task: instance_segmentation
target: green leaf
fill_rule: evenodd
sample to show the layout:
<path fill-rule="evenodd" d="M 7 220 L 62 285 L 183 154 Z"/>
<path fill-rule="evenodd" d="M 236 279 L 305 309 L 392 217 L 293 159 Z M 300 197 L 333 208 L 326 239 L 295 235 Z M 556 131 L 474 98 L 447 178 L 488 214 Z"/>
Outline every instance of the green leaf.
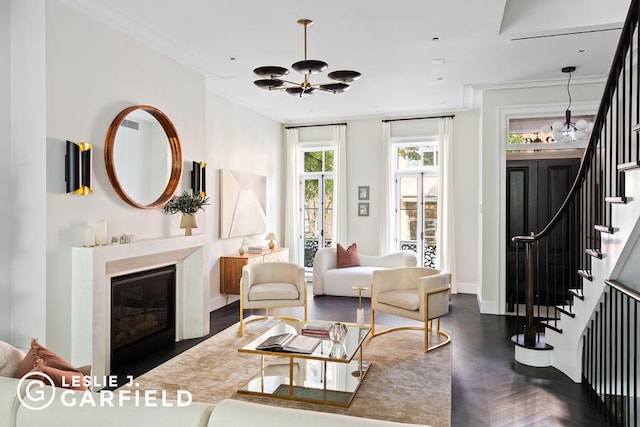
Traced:
<path fill-rule="evenodd" d="M 191 214 L 195 213 L 199 210 L 205 208 L 202 206 L 208 205 L 209 198 L 200 194 L 191 194 L 185 190 L 182 195 L 172 197 L 163 208 L 163 212 L 167 214 L 186 213 Z"/>

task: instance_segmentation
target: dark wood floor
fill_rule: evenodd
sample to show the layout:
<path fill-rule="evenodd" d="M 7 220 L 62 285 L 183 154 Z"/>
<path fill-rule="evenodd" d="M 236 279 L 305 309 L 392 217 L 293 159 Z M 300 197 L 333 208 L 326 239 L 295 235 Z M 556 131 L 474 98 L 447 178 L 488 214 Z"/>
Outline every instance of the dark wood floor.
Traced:
<path fill-rule="evenodd" d="M 554 368 L 529 368 L 514 362 L 514 348 L 510 341 L 512 330 L 511 318 L 503 316 L 481 315 L 478 309 L 476 296 L 459 294 L 452 297 L 451 313 L 442 319 L 441 327 L 452 334 L 452 423 L 453 427 L 512 426 L 603 426 L 608 425 L 592 406 L 581 385 L 575 383 Z M 309 319 L 332 320 L 354 322 L 358 298 L 321 296 L 309 298 Z M 197 339 L 177 343 L 163 354 L 156 354 L 153 358 L 124 367 L 118 372 L 122 375 L 139 375 L 203 340 Z M 211 313 L 211 336 L 237 322 L 239 306 L 235 303 Z M 406 320 L 381 314 L 375 318 L 377 323 L 393 325 Z M 288 314 L 301 315 L 301 309 L 289 309 Z M 364 305 L 368 318 L 368 300 L 364 299 Z"/>

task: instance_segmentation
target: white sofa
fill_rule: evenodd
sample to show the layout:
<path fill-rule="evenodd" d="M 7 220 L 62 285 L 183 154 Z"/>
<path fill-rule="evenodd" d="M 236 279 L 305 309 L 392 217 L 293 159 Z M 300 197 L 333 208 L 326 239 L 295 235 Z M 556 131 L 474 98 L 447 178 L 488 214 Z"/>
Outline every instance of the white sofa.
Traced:
<path fill-rule="evenodd" d="M 313 294 L 357 297 L 359 292 L 353 290 L 351 286 L 365 286 L 370 287 L 374 271 L 387 268 L 402 267 L 417 267 L 417 257 L 415 252 L 406 250 L 378 256 L 359 254 L 360 267 L 336 268 L 337 262 L 337 249 L 333 247 L 319 249 L 316 253 L 313 266 Z M 362 296 L 370 298 L 370 291 L 363 291 Z"/>
<path fill-rule="evenodd" d="M 240 427 L 249 426 L 272 427 L 302 426 L 309 427 L 322 427 L 330 425 L 336 427 L 370 427 L 416 426 L 411 424 L 389 422 L 320 412 L 283 408 L 227 399 L 215 405 L 194 402 L 187 406 L 180 406 L 163 407 L 158 399 L 158 407 L 145 406 L 143 402 L 137 403 L 133 400 L 126 401 L 121 405 L 114 400 L 115 406 L 100 405 L 100 394 L 47 387 L 43 388 L 47 397 L 54 393 L 50 404 L 41 410 L 30 409 L 27 405 L 42 406 L 42 402 L 30 398 L 29 396 L 37 396 L 38 388 L 27 394 L 26 381 L 19 385 L 19 380 L 8 377 L 0 377 L 0 427 L 65 427 L 74 426 L 111 427 L 115 426 L 122 427 L 130 426 L 141 427 Z M 95 406 L 90 401 L 97 402 Z"/>

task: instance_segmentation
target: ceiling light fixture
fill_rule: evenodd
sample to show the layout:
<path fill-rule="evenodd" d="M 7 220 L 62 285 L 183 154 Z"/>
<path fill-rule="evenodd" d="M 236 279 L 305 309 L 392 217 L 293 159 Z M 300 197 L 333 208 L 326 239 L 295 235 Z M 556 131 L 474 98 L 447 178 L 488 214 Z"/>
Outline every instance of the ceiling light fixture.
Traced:
<path fill-rule="evenodd" d="M 360 72 L 348 70 L 341 70 L 330 72 L 327 76 L 336 82 L 317 84 L 311 84 L 309 77 L 312 74 L 317 74 L 327 69 L 328 65 L 326 62 L 317 60 L 309 60 L 307 57 L 307 27 L 313 24 L 313 21 L 309 19 L 301 19 L 296 22 L 304 27 L 304 60 L 295 63 L 290 67 L 304 75 L 304 80 L 300 83 L 289 81 L 281 78 L 289 73 L 289 69 L 278 66 L 265 66 L 259 67 L 253 70 L 256 75 L 264 78 L 254 81 L 254 84 L 260 88 L 270 90 L 283 90 L 293 96 L 304 97 L 312 95 L 317 90 L 335 93 L 341 93 L 345 91 L 351 86 L 348 84 L 362 77 Z"/>
<path fill-rule="evenodd" d="M 550 126 L 546 125 L 542 127 L 541 132 L 546 133 L 553 131 L 553 136 L 556 142 L 567 142 L 588 140 L 591 125 L 586 120 L 580 119 L 575 123 L 571 122 L 571 110 L 570 110 L 572 99 L 570 89 L 571 73 L 576 70 L 576 66 L 568 66 L 561 69 L 562 72 L 569 74 L 567 85 L 567 92 L 569 100 L 569 104 L 565 112 L 565 122 L 557 121 L 553 122 Z"/>

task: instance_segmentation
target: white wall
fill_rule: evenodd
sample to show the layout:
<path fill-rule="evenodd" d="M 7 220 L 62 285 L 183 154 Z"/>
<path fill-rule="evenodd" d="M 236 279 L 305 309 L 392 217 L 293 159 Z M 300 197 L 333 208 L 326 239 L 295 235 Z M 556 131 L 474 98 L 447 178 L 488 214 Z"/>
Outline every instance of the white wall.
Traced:
<path fill-rule="evenodd" d="M 477 293 L 479 282 L 479 264 L 478 241 L 479 235 L 478 224 L 478 214 L 479 198 L 477 187 L 479 172 L 478 156 L 480 155 L 480 114 L 476 111 L 456 113 L 454 120 L 454 194 L 456 272 L 457 274 L 456 283 L 458 292 L 465 293 Z"/>
<path fill-rule="evenodd" d="M 212 309 L 229 302 L 219 295 L 219 256 L 237 251 L 240 239 L 219 240 L 218 170 L 223 168 L 267 175 L 268 190 L 267 211 L 268 229 L 282 235 L 283 170 L 281 125 L 206 91 L 205 76 L 183 65 L 56 0 L 0 0 L 0 60 L 0 101 L 0 133 L 5 155 L 0 158 L 0 196 L 13 202 L 1 207 L 0 237 L 0 338 L 24 348 L 33 335 L 67 358 L 70 351 L 71 247 L 81 245 L 84 226 L 102 219 L 107 220 L 109 236 L 124 233 L 136 234 L 137 240 L 181 235 L 178 216 L 165 216 L 158 210 L 142 210 L 131 207 L 119 198 L 111 187 L 104 165 L 104 141 L 108 127 L 119 112 L 130 105 L 149 104 L 163 110 L 173 122 L 181 139 L 184 169 L 178 193 L 190 186 L 191 160 L 206 161 L 211 206 L 199 214 L 199 227 L 195 232 L 210 234 L 210 254 Z M 66 139 L 93 144 L 92 196 L 65 195 L 64 172 L 64 148 Z M 252 241 L 265 244 L 264 236 L 251 236 Z"/>
<path fill-rule="evenodd" d="M 481 228 L 480 247 L 479 251 L 481 278 L 478 296 L 481 313 L 501 313 L 501 299 L 500 292 L 504 287 L 505 276 L 502 266 L 504 259 L 504 250 L 500 251 L 505 239 L 504 222 L 504 192 L 505 184 L 504 172 L 506 165 L 504 158 L 504 144 L 501 140 L 501 110 L 511 107 L 533 108 L 534 106 L 547 105 L 555 109 L 556 114 L 562 115 L 567 105 L 567 94 L 563 86 L 486 91 L 483 95 L 482 105 L 480 162 L 482 162 L 478 186 L 480 195 L 479 209 Z M 600 102 L 604 84 L 595 83 L 593 84 L 572 84 L 571 91 L 574 105 L 586 102 Z"/>
<path fill-rule="evenodd" d="M 9 0 L 0 0 L 0 141 L 4 154 L 0 159 L 0 199 L 8 201 L 11 195 L 10 170 L 10 136 L 10 59 L 10 39 Z M 10 237 L 11 223 L 3 219 L 0 223 L 0 297 L 0 313 L 0 339 L 10 339 L 10 300 L 9 296 L 11 292 L 10 279 Z M 11 210 L 11 204 L 6 202 L 0 205 L 0 218 L 9 218 Z"/>
<path fill-rule="evenodd" d="M 80 245 L 83 227 L 100 219 L 107 220 L 109 235 L 124 233 L 135 234 L 137 239 L 158 238 L 181 234 L 178 215 L 166 216 L 159 210 L 146 210 L 133 208 L 120 199 L 112 189 L 106 173 L 104 159 L 104 140 L 108 127 L 119 112 L 130 105 L 149 104 L 162 110 L 174 123 L 181 140 L 183 161 L 189 165 L 183 169 L 183 178 L 178 191 L 189 188 L 190 160 L 202 160 L 205 155 L 205 80 L 202 74 L 192 70 L 57 1 L 46 1 L 46 8 L 46 127 L 46 144 L 40 143 L 37 152 L 46 150 L 47 160 L 46 208 L 47 218 L 46 244 L 47 286 L 46 343 L 68 357 L 69 345 L 71 287 L 71 247 Z M 77 142 L 82 141 L 93 143 L 93 194 L 89 196 L 66 195 L 64 181 L 64 146 L 67 139 Z M 199 233 L 209 233 L 209 223 L 201 212 Z"/>
<path fill-rule="evenodd" d="M 11 315 L 9 340 L 19 346 L 26 347 L 31 337 L 46 339 L 45 327 L 47 290 L 46 285 L 46 247 L 44 239 L 46 232 L 46 146 L 45 63 L 45 0 L 11 0 L 10 5 L 10 105 L 9 172 L 10 211 L 3 218 L 9 225 L 8 238 L 10 246 L 11 271 L 9 276 L 11 289 L 9 296 Z"/>
<path fill-rule="evenodd" d="M 267 176 L 267 204 L 266 208 L 267 232 L 274 231 L 281 240 L 276 242 L 277 247 L 283 245 L 284 188 L 283 147 L 282 125 L 266 118 L 220 96 L 207 90 L 206 101 L 206 157 L 202 159 L 207 162 L 207 191 L 211 199 L 211 205 L 208 210 L 210 226 L 209 231 L 211 236 L 210 257 L 211 309 L 218 308 L 229 302 L 236 300 L 234 295 L 228 299 L 220 294 L 220 272 L 219 257 L 237 252 L 243 238 L 220 239 L 219 172 L 222 169 L 252 173 Z M 252 243 L 266 246 L 265 234 L 246 237 Z"/>
<path fill-rule="evenodd" d="M 346 133 L 347 163 L 348 241 L 341 244 L 357 243 L 359 252 L 366 254 L 379 254 L 380 226 L 383 201 L 380 196 L 380 192 L 387 179 L 380 174 L 383 152 L 382 124 L 380 119 L 348 120 Z M 478 196 L 477 191 L 479 143 L 479 114 L 475 111 L 455 113 L 454 124 L 454 196 L 457 278 L 458 291 L 475 293 L 478 282 L 478 258 L 477 251 L 478 243 L 477 216 Z M 419 121 L 392 122 L 392 136 L 399 137 L 438 135 L 438 120 Z M 299 128 L 299 142 L 326 141 L 332 140 L 332 127 Z M 370 186 L 370 215 L 366 217 L 358 216 L 358 186 Z"/>

